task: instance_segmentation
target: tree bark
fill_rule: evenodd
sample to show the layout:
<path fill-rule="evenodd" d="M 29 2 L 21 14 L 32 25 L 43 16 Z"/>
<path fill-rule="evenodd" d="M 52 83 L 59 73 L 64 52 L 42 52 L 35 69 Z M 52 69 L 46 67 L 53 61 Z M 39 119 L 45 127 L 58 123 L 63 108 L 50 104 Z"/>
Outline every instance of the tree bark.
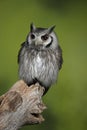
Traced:
<path fill-rule="evenodd" d="M 34 124 L 40 123 L 44 121 L 44 119 L 41 114 L 46 107 L 43 103 L 42 100 L 42 96 L 44 92 L 44 88 L 42 87 L 37 83 L 29 87 L 25 84 L 23 80 L 20 80 L 13 85 L 10 90 L 1 96 L 0 97 L 0 130 L 17 130 L 21 127 L 25 125 Z"/>

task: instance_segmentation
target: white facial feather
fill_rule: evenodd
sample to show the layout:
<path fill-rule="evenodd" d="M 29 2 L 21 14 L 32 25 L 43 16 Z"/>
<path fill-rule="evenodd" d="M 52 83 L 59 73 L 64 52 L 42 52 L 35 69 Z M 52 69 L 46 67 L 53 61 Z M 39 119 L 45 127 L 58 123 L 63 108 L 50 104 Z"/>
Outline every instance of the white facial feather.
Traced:
<path fill-rule="evenodd" d="M 55 49 L 56 48 L 58 47 L 59 42 L 55 33 L 53 32 L 50 34 L 53 38 L 53 42 L 51 46 L 51 48 Z"/>

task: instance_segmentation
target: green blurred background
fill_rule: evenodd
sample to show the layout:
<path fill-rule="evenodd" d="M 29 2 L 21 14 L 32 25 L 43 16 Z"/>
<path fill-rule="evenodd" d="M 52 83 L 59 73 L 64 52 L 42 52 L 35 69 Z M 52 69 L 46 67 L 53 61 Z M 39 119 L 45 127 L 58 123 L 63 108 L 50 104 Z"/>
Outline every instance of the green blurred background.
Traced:
<path fill-rule="evenodd" d="M 43 114 L 46 121 L 39 125 L 27 126 L 24 127 L 20 130 L 30 130 L 28 129 L 37 130 L 87 130 L 87 67 L 87 12 L 87 1 L 85 0 L 48 0 L 0 0 L 0 95 L 6 92 L 11 86 L 13 84 L 18 80 L 18 73 L 17 56 L 20 45 L 25 39 L 27 34 L 29 31 L 29 26 L 32 21 L 36 26 L 47 27 L 52 25 L 56 25 L 55 31 L 58 35 L 59 39 L 63 52 L 64 63 L 61 71 L 60 71 L 58 83 L 51 88 L 48 93 L 44 98 L 45 105 L 47 103 L 48 108 Z"/>

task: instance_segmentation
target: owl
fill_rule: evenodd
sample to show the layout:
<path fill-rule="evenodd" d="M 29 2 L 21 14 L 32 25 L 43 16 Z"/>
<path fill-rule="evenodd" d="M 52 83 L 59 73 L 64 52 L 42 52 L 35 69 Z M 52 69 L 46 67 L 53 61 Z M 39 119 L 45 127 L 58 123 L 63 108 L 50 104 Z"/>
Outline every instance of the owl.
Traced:
<path fill-rule="evenodd" d="M 31 24 L 30 27 L 30 31 L 24 43 L 21 44 L 21 47 L 18 54 L 19 74 L 19 78 L 25 81 L 28 86 L 29 86 L 38 82 L 39 84 L 45 88 L 44 94 L 46 94 L 48 90 L 56 81 L 58 77 L 59 70 L 61 69 L 63 61 L 62 54 L 62 50 L 59 45 L 58 39 L 54 31 L 53 31 L 55 27 L 56 26 L 52 26 L 48 28 L 45 28 L 37 27 L 33 24 Z"/>

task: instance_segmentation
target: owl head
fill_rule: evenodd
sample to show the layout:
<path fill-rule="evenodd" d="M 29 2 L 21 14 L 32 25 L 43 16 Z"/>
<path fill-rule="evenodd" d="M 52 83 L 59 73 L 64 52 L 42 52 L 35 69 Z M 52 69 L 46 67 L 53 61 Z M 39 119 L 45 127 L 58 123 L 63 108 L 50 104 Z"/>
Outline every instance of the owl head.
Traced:
<path fill-rule="evenodd" d="M 57 37 L 55 33 L 53 31 L 55 27 L 56 26 L 53 26 L 48 28 L 34 27 L 36 26 L 32 23 L 30 26 L 30 31 L 27 37 L 27 41 L 28 45 L 38 47 L 40 46 L 42 49 L 50 48 L 54 49 L 58 47 L 58 42 Z"/>

